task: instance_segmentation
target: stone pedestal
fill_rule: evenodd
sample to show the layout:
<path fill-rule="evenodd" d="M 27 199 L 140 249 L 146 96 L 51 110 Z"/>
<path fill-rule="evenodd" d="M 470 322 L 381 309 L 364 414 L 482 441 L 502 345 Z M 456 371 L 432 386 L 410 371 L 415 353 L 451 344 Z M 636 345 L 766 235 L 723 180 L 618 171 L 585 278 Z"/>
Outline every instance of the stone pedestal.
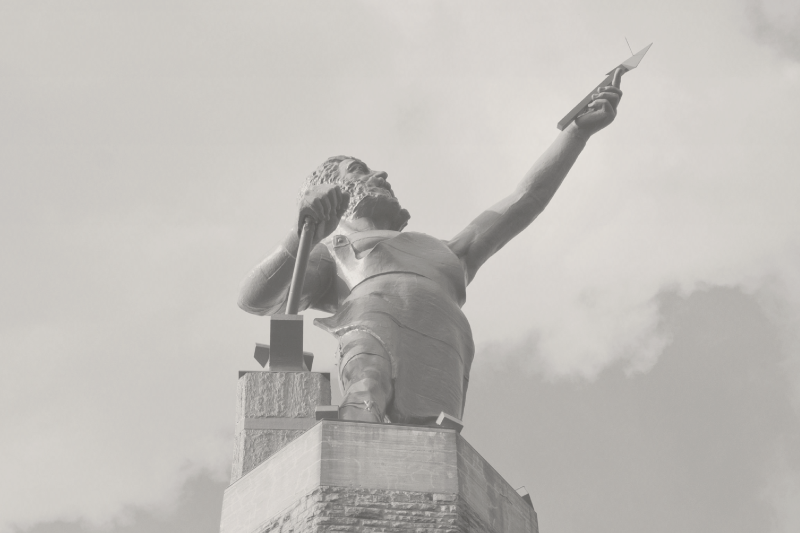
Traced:
<path fill-rule="evenodd" d="M 533 508 L 453 429 L 332 421 L 321 421 L 236 481 L 224 492 L 221 533 L 312 533 L 333 531 L 364 532 L 487 533 L 538 533 L 537 517 Z"/>
<path fill-rule="evenodd" d="M 275 372 L 263 371 L 241 373 L 238 383 L 236 423 L 231 483 L 237 480 L 287 444 L 301 435 L 315 424 L 315 406 L 331 404 L 330 374 L 311 372 Z"/>

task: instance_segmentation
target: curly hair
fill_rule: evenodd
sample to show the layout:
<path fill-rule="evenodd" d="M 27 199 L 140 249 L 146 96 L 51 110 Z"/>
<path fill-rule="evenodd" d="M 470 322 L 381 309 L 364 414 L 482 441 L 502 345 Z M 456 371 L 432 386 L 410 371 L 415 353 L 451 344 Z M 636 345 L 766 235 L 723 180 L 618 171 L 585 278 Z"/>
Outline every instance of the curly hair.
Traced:
<path fill-rule="evenodd" d="M 326 160 L 305 179 L 301 191 L 301 195 L 310 187 L 317 185 L 332 183 L 336 183 L 341 185 L 338 167 L 341 162 L 348 159 L 359 160 L 353 157 L 341 155 L 330 157 Z"/>
<path fill-rule="evenodd" d="M 301 188 L 299 195 L 300 200 L 310 188 L 325 184 L 335 184 L 350 195 L 350 201 L 347 209 L 343 215 L 343 220 L 353 220 L 356 216 L 356 211 L 365 200 L 369 204 L 370 194 L 365 183 L 361 180 L 344 178 L 339 171 L 339 164 L 345 160 L 353 160 L 363 163 L 360 159 L 348 156 L 335 156 L 329 158 L 324 162 L 305 179 Z M 396 230 L 400 231 L 405 227 L 410 217 L 408 211 L 400 208 L 395 221 Z M 360 212 L 366 208 L 362 206 Z"/>
<path fill-rule="evenodd" d="M 305 179 L 299 193 L 299 198 L 302 198 L 306 191 L 315 186 L 325 184 L 336 184 L 340 186 L 342 190 L 350 194 L 351 200 L 347 210 L 343 216 L 344 219 L 349 219 L 353 217 L 355 208 L 361 199 L 367 195 L 365 184 L 359 181 L 343 179 L 339 172 L 339 165 L 342 161 L 350 159 L 361 162 L 360 160 L 354 157 L 340 155 L 336 156 L 330 157 L 309 175 Z"/>

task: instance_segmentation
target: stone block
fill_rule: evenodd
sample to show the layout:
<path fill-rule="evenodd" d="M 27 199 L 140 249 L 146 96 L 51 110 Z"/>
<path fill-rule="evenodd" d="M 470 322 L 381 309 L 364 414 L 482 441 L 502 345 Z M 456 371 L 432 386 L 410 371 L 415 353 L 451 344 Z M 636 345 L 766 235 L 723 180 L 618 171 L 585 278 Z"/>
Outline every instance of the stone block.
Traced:
<path fill-rule="evenodd" d="M 281 372 L 259 371 L 243 373 L 239 379 L 237 389 L 237 403 L 231 483 L 233 483 L 280 449 L 301 435 L 316 423 L 315 410 L 317 406 L 329 405 L 331 400 L 330 375 L 325 373 L 307 372 Z"/>
<path fill-rule="evenodd" d="M 363 532 L 380 531 L 447 533 L 538 533 L 537 517 L 533 508 L 453 429 L 322 420 L 234 483 L 224 493 L 221 533 L 259 533 L 337 531 Z"/>
<path fill-rule="evenodd" d="M 462 421 L 442 411 L 436 421 L 436 425 L 444 428 L 451 429 L 455 429 L 459 433 L 461 432 L 464 426 Z"/>

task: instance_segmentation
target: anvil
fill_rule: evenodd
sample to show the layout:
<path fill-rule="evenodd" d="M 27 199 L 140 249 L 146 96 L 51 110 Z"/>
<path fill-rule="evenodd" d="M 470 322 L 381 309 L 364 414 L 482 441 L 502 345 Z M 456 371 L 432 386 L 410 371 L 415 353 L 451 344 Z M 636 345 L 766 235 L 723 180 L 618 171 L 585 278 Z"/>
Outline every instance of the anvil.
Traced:
<path fill-rule="evenodd" d="M 270 318 L 270 331 L 271 345 L 256 343 L 254 357 L 263 368 L 269 363 L 269 371 L 311 371 L 314 355 L 310 352 L 303 351 L 303 316 L 295 314 L 287 315 L 275 315 Z"/>
<path fill-rule="evenodd" d="M 612 86 L 619 87 L 619 80 L 624 73 L 636 68 L 644 56 L 652 45 L 651 43 L 615 68 L 608 72 L 607 77 L 596 87 Z M 588 105 L 592 100 L 592 96 L 596 92 L 593 90 L 565 116 L 557 125 L 558 129 L 562 130 L 586 110 Z"/>
<path fill-rule="evenodd" d="M 264 368 L 269 363 L 269 371 L 311 371 L 314 356 L 311 352 L 303 352 L 303 316 L 298 314 L 299 302 L 311 248 L 311 240 L 316 225 L 310 217 L 305 217 L 301 233 L 297 256 L 287 300 L 286 314 L 270 316 L 270 331 L 271 345 L 256 344 L 254 356 L 258 363 Z"/>

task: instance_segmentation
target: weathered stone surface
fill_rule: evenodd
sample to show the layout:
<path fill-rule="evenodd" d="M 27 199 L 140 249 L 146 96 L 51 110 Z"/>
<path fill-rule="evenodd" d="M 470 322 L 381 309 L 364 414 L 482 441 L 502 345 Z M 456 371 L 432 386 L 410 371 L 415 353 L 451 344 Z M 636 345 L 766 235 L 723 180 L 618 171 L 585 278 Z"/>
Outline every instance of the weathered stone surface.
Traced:
<path fill-rule="evenodd" d="M 260 371 L 247 373 L 239 378 L 237 400 L 237 423 L 243 423 L 244 418 L 265 418 L 272 417 L 295 418 L 299 417 L 308 418 L 315 418 L 314 408 L 318 405 L 330 405 L 330 375 L 314 372 L 278 372 Z"/>
<path fill-rule="evenodd" d="M 529 518 L 529 512 L 532 508 L 472 447 L 463 437 L 458 444 L 458 493 L 470 509 L 474 511 L 489 528 L 488 531 L 529 531 L 525 528 Z M 505 505 L 509 501 L 519 501 L 525 505 Z"/>
<path fill-rule="evenodd" d="M 372 490 L 368 489 L 321 486 L 306 495 L 275 518 L 260 525 L 250 533 L 285 533 L 346 531 L 351 532 L 458 533 L 463 531 L 455 505 L 435 505 L 429 493 Z M 418 502 L 421 509 L 406 510 L 397 508 L 399 502 L 406 503 L 410 500 Z"/>
<path fill-rule="evenodd" d="M 277 452 L 269 459 L 261 464 L 229 487 L 223 500 L 222 511 L 223 517 L 221 531 L 233 533 L 252 533 L 260 523 L 278 516 L 286 509 L 290 508 L 300 502 L 319 485 L 321 444 L 319 438 L 304 438 L 313 433 L 319 433 L 320 426 L 318 424 L 305 434 Z"/>
<path fill-rule="evenodd" d="M 273 422 L 289 419 L 306 419 L 311 423 L 315 418 L 315 407 L 319 405 L 329 405 L 331 397 L 329 374 L 310 372 L 248 372 L 239 378 L 237 390 L 237 405 L 233 460 L 231 475 L 231 484 L 286 445 L 304 433 L 303 429 L 255 429 L 247 427 L 249 421 L 267 420 Z"/>
<path fill-rule="evenodd" d="M 364 424 L 340 422 L 324 426 L 322 438 L 322 468 L 320 484 L 328 486 L 348 486 L 442 493 L 453 493 L 457 492 L 456 432 L 423 427 L 397 426 L 385 424 Z"/>
<path fill-rule="evenodd" d="M 322 421 L 226 489 L 224 496 L 221 533 L 300 533 L 345 531 L 360 533 L 372 532 L 481 533 L 538 533 L 536 513 L 463 438 L 451 429 Z"/>
<path fill-rule="evenodd" d="M 245 429 L 236 434 L 234 448 L 234 470 L 231 476 L 233 482 L 257 466 L 266 459 L 305 432 L 304 430 L 253 430 Z"/>

